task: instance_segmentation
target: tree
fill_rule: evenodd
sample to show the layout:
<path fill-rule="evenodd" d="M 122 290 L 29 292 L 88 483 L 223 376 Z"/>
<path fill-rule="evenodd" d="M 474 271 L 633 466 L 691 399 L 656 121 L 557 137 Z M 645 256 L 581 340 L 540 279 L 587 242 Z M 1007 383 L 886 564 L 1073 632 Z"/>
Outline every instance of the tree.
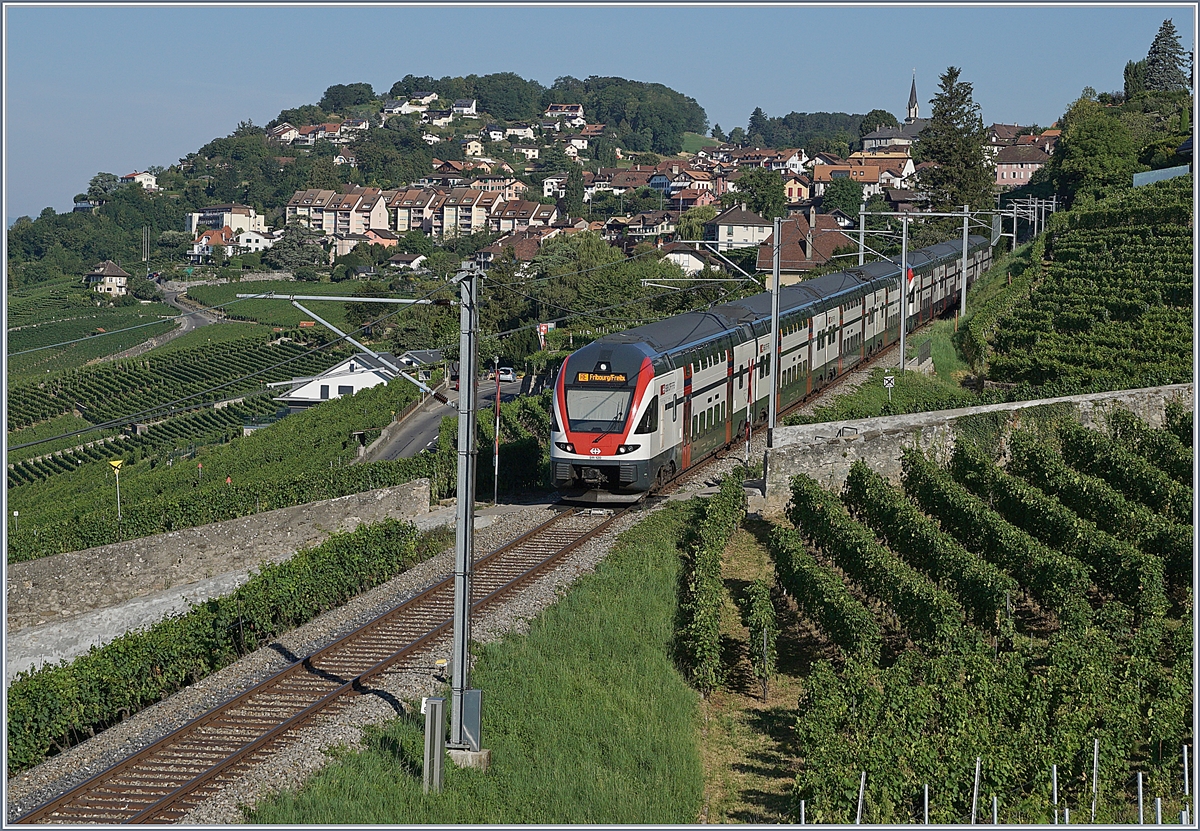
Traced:
<path fill-rule="evenodd" d="M 719 124 L 719 123 L 713 125 L 710 135 L 713 138 L 721 142 L 726 142 L 726 137 Z"/>
<path fill-rule="evenodd" d="M 585 185 L 581 168 L 576 164 L 571 164 L 564 187 L 564 204 L 565 212 L 571 217 L 578 217 L 583 215 L 583 200 Z"/>
<path fill-rule="evenodd" d="M 714 219 L 717 214 L 716 208 L 710 205 L 692 207 L 682 213 L 677 223 L 677 233 L 682 240 L 699 240 L 703 238 L 704 225 Z"/>
<path fill-rule="evenodd" d="M 1070 204 L 1078 198 L 1094 198 L 1111 188 L 1131 185 L 1133 172 L 1138 171 L 1137 148 L 1125 127 L 1099 104 L 1090 90 L 1085 90 L 1084 95 L 1072 105 L 1062 119 L 1065 126 L 1061 139 L 1046 169 L 1059 194 Z"/>
<path fill-rule="evenodd" d="M 744 171 L 736 183 L 737 188 L 736 192 L 728 193 L 722 197 L 723 202 L 734 204 L 744 202 L 749 209 L 769 220 L 778 217 L 786 216 L 786 196 L 782 177 L 774 171 L 759 167 L 752 167 Z"/>
<path fill-rule="evenodd" d="M 961 69 L 951 66 L 940 78 L 939 92 L 933 96 L 930 122 L 920 134 L 919 148 L 923 160 L 935 162 L 937 166 L 927 170 L 921 180 L 928 192 L 934 210 L 954 209 L 966 204 L 974 206 L 991 206 L 995 171 L 985 155 L 986 136 L 978 105 L 972 99 L 972 84 L 959 80 Z"/>
<path fill-rule="evenodd" d="M 1135 95 L 1144 91 L 1145 85 L 1146 59 L 1140 61 L 1128 61 L 1124 70 L 1124 91 L 1125 99 L 1129 100 Z"/>
<path fill-rule="evenodd" d="M 1162 91 L 1185 90 L 1190 87 L 1189 79 L 1184 71 L 1185 57 L 1173 22 L 1169 18 L 1163 22 L 1152 43 L 1145 62 L 1145 88 L 1149 90 Z"/>
<path fill-rule="evenodd" d="M 322 110 L 327 113 L 339 113 L 348 107 L 356 106 L 369 103 L 376 97 L 370 83 L 356 83 L 347 85 L 333 85 L 328 88 L 317 105 Z"/>
<path fill-rule="evenodd" d="M 745 131 L 740 126 L 734 128 L 729 134 L 728 139 L 729 143 L 741 146 L 745 145 L 746 138 Z"/>
<path fill-rule="evenodd" d="M 314 241 L 313 235 L 308 228 L 298 223 L 293 223 L 286 226 L 280 239 L 275 242 L 272 247 L 266 250 L 263 257 L 264 262 L 274 268 L 287 271 L 294 271 L 302 266 L 311 266 L 324 261 L 324 249 Z"/>
<path fill-rule="evenodd" d="M 881 109 L 873 109 L 865 115 L 859 128 L 859 137 L 861 138 L 881 127 L 891 127 L 895 128 L 899 127 L 899 122 L 891 113 Z"/>
<path fill-rule="evenodd" d="M 94 202 L 102 202 L 107 201 L 106 197 L 117 190 L 120 185 L 120 179 L 114 174 L 103 172 L 99 172 L 90 180 L 87 194 L 90 200 Z"/>
<path fill-rule="evenodd" d="M 769 130 L 769 125 L 767 117 L 764 111 L 760 107 L 756 107 L 750 116 L 746 132 L 750 136 L 765 136 Z"/>
<path fill-rule="evenodd" d="M 863 188 L 862 184 L 848 177 L 839 177 L 831 180 L 824 190 L 822 205 L 822 213 L 829 213 L 838 208 L 850 215 L 855 215 L 863 201 Z"/>

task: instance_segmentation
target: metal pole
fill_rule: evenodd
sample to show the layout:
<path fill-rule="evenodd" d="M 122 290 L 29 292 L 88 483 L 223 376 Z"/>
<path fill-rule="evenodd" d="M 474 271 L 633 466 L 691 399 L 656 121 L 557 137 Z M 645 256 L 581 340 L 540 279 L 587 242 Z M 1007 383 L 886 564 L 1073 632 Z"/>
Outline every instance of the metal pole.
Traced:
<path fill-rule="evenodd" d="M 1091 811 L 1091 820 L 1094 824 L 1097 804 L 1098 768 L 1098 749 L 1099 741 L 1096 737 L 1094 740 L 1093 763 L 1092 798 Z"/>
<path fill-rule="evenodd" d="M 1184 793 L 1185 797 L 1190 795 L 1190 782 L 1189 775 L 1188 752 L 1187 744 L 1182 745 L 1183 763 Z"/>
<path fill-rule="evenodd" d="M 1054 817 L 1054 824 L 1058 824 L 1058 798 L 1057 775 L 1057 766 L 1055 763 L 1052 767 L 1052 797 Z"/>
<path fill-rule="evenodd" d="M 493 506 L 498 503 L 498 468 L 500 420 L 500 406 L 501 396 L 499 366 L 498 367 L 499 356 L 494 356 L 493 360 L 496 384 L 495 399 L 494 444 L 494 454 L 493 465 L 494 473 Z"/>
<path fill-rule="evenodd" d="M 908 266 L 907 262 L 908 244 L 908 225 L 909 215 L 905 213 L 902 217 L 902 247 L 900 283 L 900 336 L 899 340 L 900 358 L 900 370 L 902 374 L 905 370 L 906 362 L 905 352 L 906 348 L 907 300 L 908 288 Z"/>
<path fill-rule="evenodd" d="M 806 824 L 806 801 L 802 799 L 800 803 L 800 824 L 802 825 Z"/>
<path fill-rule="evenodd" d="M 1137 774 L 1137 787 L 1138 809 L 1138 824 L 1144 824 L 1143 799 L 1143 774 L 1140 770 Z"/>
<path fill-rule="evenodd" d="M 980 773 L 981 761 L 981 757 L 977 757 L 973 790 L 971 817 L 970 824 L 976 825 L 977 807 Z"/>
<path fill-rule="evenodd" d="M 478 320 L 476 272 L 472 269 L 463 274 L 460 284 L 460 311 L 459 398 L 455 588 L 452 656 L 451 661 L 452 683 L 450 747 L 461 748 L 468 746 L 464 730 L 464 693 L 469 687 L 469 660 L 471 582 L 476 471 L 477 324 Z"/>
<path fill-rule="evenodd" d="M 1155 797 L 1155 825 L 1162 825 L 1161 801 L 1162 803 L 1161 797 Z"/>
<path fill-rule="evenodd" d="M 116 486 L 116 497 L 118 512 L 118 521 L 122 520 L 119 484 L 119 468 L 115 468 Z"/>
<path fill-rule="evenodd" d="M 865 228 L 866 202 L 860 203 L 858 245 L 858 265 L 863 265 L 865 260 Z"/>
<path fill-rule="evenodd" d="M 960 317 L 965 317 L 966 311 L 967 278 L 968 256 L 968 239 L 969 205 L 964 204 L 962 248 L 961 289 L 960 294 Z"/>
<path fill-rule="evenodd" d="M 998 825 L 998 797 L 995 795 L 993 795 L 992 800 L 992 825 Z"/>
<path fill-rule="evenodd" d="M 423 792 L 441 792 L 443 783 L 443 767 L 445 752 L 445 732 L 444 709 L 445 699 L 440 697 L 433 697 L 425 699 L 425 734 L 423 780 Z"/>
<path fill-rule="evenodd" d="M 856 818 L 855 824 L 861 824 L 864 797 L 866 773 L 864 769 L 861 776 Z"/>
<path fill-rule="evenodd" d="M 924 824 L 929 825 L 929 787 L 927 783 L 924 786 Z"/>
<path fill-rule="evenodd" d="M 773 278 L 771 296 L 771 327 L 772 349 L 768 356 L 768 367 L 770 382 L 770 389 L 768 407 L 769 412 L 767 442 L 768 449 L 772 447 L 777 417 L 777 382 L 780 356 L 782 352 L 779 331 L 780 258 L 781 242 L 781 218 L 774 217 Z"/>

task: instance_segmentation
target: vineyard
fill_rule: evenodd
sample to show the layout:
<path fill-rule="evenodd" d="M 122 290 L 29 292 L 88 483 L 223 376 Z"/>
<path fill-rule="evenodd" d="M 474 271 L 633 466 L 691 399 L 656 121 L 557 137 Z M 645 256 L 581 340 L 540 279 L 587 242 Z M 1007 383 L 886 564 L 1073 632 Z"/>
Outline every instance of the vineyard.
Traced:
<path fill-rule="evenodd" d="M 93 424 L 132 417 L 144 411 L 160 413 L 167 402 L 178 401 L 190 407 L 258 391 L 268 382 L 315 374 L 337 363 L 344 355 L 336 349 L 310 353 L 310 348 L 292 341 L 268 344 L 247 339 L 212 345 L 202 351 L 173 353 L 163 356 L 120 361 L 57 373 L 44 380 L 8 384 L 8 432 L 74 411 Z"/>
<path fill-rule="evenodd" d="M 1142 774 L 1147 816 L 1160 796 L 1165 818 L 1183 810 L 1182 748 L 1192 743 L 1192 551 L 1190 414 L 1172 406 L 1164 429 L 1153 429 L 1124 410 L 1109 413 L 1103 430 L 1085 429 L 1067 418 L 1012 434 L 1006 466 L 972 442 L 962 439 L 944 467 L 914 448 L 904 452 L 901 485 L 893 485 L 858 461 L 837 495 L 803 474 L 794 478 L 787 518 L 763 537 L 774 563 L 777 609 L 794 602 L 797 615 L 820 634 L 815 659 L 804 669 L 791 749 L 798 759 L 791 821 L 854 823 L 861 805 L 864 824 L 921 823 L 928 785 L 930 822 L 958 824 L 990 818 L 993 796 L 1001 823 L 1045 823 L 1090 817 L 1093 788 L 1097 791 L 1095 822 L 1136 823 L 1138 773 Z M 730 510 L 741 518 L 740 488 L 721 488 L 696 532 L 698 545 L 684 548 L 679 643 L 685 671 L 702 692 L 720 684 L 723 670 L 711 621 L 721 603 L 720 572 L 705 549 L 724 547 Z M 777 638 L 798 637 L 790 628 Z"/>
<path fill-rule="evenodd" d="M 1189 176 L 1127 191 L 1102 203 L 1052 218 L 1049 233 L 1036 243 L 1033 265 L 1015 280 L 1012 290 L 968 321 L 968 358 L 986 355 L 989 380 L 1041 390 L 1040 395 L 1137 388 L 1192 381 L 1193 253 L 1191 222 L 1192 184 Z"/>
<path fill-rule="evenodd" d="M 206 307 L 230 303 L 221 310 L 229 320 L 250 321 L 288 329 L 296 328 L 301 320 L 312 320 L 309 315 L 280 300 L 236 299 L 237 294 L 277 292 L 282 298 L 292 294 L 352 296 L 358 283 L 301 283 L 283 281 L 258 281 L 248 284 L 234 283 L 192 286 L 188 289 L 187 296 Z M 304 305 L 343 331 L 353 327 L 346 323 L 346 303 L 329 301 L 303 301 Z"/>

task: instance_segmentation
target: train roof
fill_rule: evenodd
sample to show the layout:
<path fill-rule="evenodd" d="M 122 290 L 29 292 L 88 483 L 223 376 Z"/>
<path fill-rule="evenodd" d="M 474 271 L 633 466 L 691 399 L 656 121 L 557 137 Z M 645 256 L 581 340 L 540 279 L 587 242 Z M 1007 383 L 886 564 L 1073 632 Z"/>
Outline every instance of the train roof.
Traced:
<path fill-rule="evenodd" d="M 705 341 L 737 328 L 770 318 L 772 294 L 768 291 L 716 306 L 706 311 L 689 312 L 598 338 L 594 343 L 638 345 L 649 358 L 675 351 L 690 344 Z M 875 261 L 843 271 L 824 275 L 780 288 L 780 310 L 784 311 L 834 298 L 874 280 L 899 276 L 899 267 L 891 261 Z M 909 252 L 909 264 L 914 267 L 920 267 L 943 257 L 961 257 L 961 244 L 946 242 Z M 974 249 L 989 242 L 986 237 L 973 235 L 968 238 L 970 248 Z"/>

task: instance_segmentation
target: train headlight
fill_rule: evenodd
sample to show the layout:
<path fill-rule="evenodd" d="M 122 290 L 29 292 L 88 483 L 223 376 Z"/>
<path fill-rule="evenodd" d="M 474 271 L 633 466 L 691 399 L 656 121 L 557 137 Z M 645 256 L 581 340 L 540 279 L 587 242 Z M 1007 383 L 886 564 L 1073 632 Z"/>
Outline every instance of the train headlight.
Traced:
<path fill-rule="evenodd" d="M 556 446 L 560 449 L 566 452 L 571 453 L 576 453 L 573 443 L 567 442 L 555 442 Z"/>
<path fill-rule="evenodd" d="M 618 447 L 617 452 L 618 455 L 627 454 L 639 449 L 640 445 L 634 444 L 623 444 Z"/>

